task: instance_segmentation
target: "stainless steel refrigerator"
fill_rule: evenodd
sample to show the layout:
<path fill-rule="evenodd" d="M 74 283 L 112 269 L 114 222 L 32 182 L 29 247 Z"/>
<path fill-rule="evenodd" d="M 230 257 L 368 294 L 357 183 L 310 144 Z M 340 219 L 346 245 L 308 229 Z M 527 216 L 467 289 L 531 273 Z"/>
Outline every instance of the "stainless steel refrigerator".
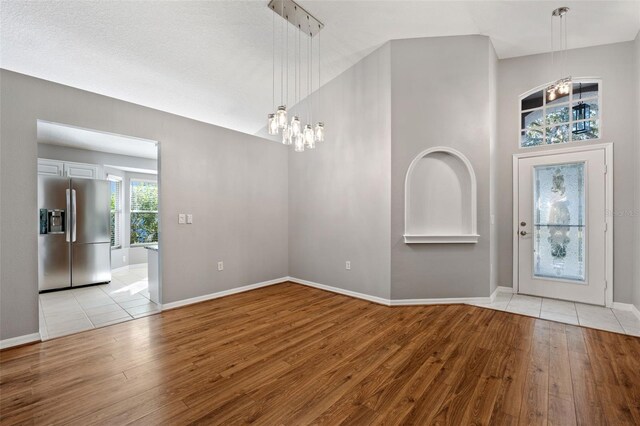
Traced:
<path fill-rule="evenodd" d="M 110 187 L 108 181 L 92 179 L 69 178 L 50 176 L 38 176 L 39 240 L 39 291 L 81 286 L 111 281 L 110 206 Z"/>

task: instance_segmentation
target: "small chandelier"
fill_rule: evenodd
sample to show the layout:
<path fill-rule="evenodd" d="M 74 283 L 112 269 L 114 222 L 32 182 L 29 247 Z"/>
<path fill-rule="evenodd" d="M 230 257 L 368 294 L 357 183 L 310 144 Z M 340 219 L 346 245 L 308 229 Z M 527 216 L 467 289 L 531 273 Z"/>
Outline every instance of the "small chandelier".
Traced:
<path fill-rule="evenodd" d="M 566 16 L 570 9 L 567 7 L 561 7 L 553 10 L 551 17 L 551 44 L 552 49 L 551 53 L 552 63 L 552 69 L 555 69 L 555 44 L 553 30 L 553 18 L 559 18 L 560 22 L 560 54 L 559 65 L 561 76 L 565 72 L 567 57 L 567 33 Z M 559 79 L 547 87 L 547 100 L 552 101 L 559 97 L 568 95 L 570 92 L 572 81 L 571 75 Z"/>
<path fill-rule="evenodd" d="M 273 11 L 273 103 L 275 112 L 268 114 L 267 130 L 270 135 L 282 134 L 282 143 L 286 145 L 294 145 L 294 152 L 302 152 L 306 149 L 314 149 L 317 143 L 324 142 L 325 136 L 324 123 L 319 121 L 313 126 L 313 103 L 312 94 L 314 90 L 314 82 L 316 78 L 320 88 L 320 42 L 319 31 L 325 26 L 293 0 L 271 0 L 268 6 Z M 276 105 L 276 47 L 280 45 L 280 68 L 279 73 L 280 101 Z M 293 86 L 293 100 L 296 105 L 295 115 L 290 118 L 287 106 L 290 86 Z M 291 49 L 289 41 L 293 36 L 293 82 L 288 78 L 291 67 L 290 58 Z M 317 34 L 317 47 L 317 79 L 314 74 L 314 38 Z M 280 16 L 283 20 L 278 32 L 279 40 L 276 41 L 276 15 Z M 304 103 L 302 103 L 302 86 L 306 86 Z M 306 124 L 301 123 L 301 115 L 306 119 Z M 290 36 L 289 30 L 291 24 L 294 28 Z M 303 54 L 306 63 L 303 68 Z M 301 76 L 304 68 L 305 77 Z M 301 48 L 304 42 L 306 49 Z"/>

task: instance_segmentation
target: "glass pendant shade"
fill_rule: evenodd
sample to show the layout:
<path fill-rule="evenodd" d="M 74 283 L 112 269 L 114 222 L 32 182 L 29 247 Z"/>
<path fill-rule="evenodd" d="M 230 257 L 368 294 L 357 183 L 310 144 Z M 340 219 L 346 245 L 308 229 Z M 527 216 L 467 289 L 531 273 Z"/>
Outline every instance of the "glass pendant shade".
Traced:
<path fill-rule="evenodd" d="M 291 125 L 292 135 L 296 136 L 301 133 L 301 123 L 298 116 L 294 116 L 291 121 Z"/>
<path fill-rule="evenodd" d="M 305 147 L 303 134 L 299 133 L 298 135 L 294 136 L 294 151 L 297 152 L 303 152 Z"/>
<path fill-rule="evenodd" d="M 292 127 L 287 125 L 283 130 L 282 135 L 283 135 L 282 142 L 285 145 L 291 145 L 293 140 L 292 135 Z"/>
<path fill-rule="evenodd" d="M 304 129 L 303 133 L 305 146 L 309 149 L 314 149 L 315 147 L 315 139 L 313 130 L 311 126 L 312 125 L 307 124 Z"/>
<path fill-rule="evenodd" d="M 278 126 L 280 129 L 284 129 L 288 125 L 287 114 L 286 106 L 279 106 L 276 112 L 276 118 Z"/>
<path fill-rule="evenodd" d="M 278 126 L 277 121 L 275 117 L 275 114 L 268 114 L 268 124 L 267 129 L 268 127 L 268 133 L 271 135 L 276 135 L 278 132 Z"/>
<path fill-rule="evenodd" d="M 315 141 L 318 142 L 323 142 L 324 140 L 324 125 L 321 121 L 316 124 L 315 131 Z"/>

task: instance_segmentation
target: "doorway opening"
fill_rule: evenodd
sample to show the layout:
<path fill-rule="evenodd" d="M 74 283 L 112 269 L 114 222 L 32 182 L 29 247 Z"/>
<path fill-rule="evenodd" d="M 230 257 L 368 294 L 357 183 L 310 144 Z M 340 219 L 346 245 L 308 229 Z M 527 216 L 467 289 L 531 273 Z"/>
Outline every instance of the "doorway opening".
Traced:
<path fill-rule="evenodd" d="M 158 313 L 161 309 L 160 241 L 158 159 L 159 143 L 155 141 L 39 120 L 37 124 L 38 152 L 38 278 L 40 333 L 43 340 L 122 322 Z"/>
<path fill-rule="evenodd" d="M 514 287 L 517 293 L 611 307 L 613 300 L 613 221 L 609 214 L 613 206 L 613 147 L 610 143 L 516 155 L 513 162 L 514 193 L 513 233 Z"/>

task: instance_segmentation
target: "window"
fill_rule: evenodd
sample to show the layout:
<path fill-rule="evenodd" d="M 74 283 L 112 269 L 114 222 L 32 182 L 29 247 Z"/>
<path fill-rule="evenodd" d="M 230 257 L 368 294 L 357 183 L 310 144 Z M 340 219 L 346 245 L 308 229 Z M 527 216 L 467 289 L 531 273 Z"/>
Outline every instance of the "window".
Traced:
<path fill-rule="evenodd" d="M 110 184 L 110 234 L 111 248 L 121 248 L 121 234 L 122 230 L 121 226 L 122 220 L 122 179 L 117 176 L 108 176 L 107 178 Z"/>
<path fill-rule="evenodd" d="M 130 185 L 130 231 L 130 244 L 135 245 L 157 243 L 158 239 L 158 191 L 157 182 L 132 179 Z"/>
<path fill-rule="evenodd" d="M 568 94 L 560 95 L 554 99 L 548 99 L 546 87 L 535 89 L 520 97 L 520 147 L 528 147 L 563 143 L 586 140 L 597 139 L 601 138 L 600 84 L 599 80 L 575 79 L 572 83 Z"/>

